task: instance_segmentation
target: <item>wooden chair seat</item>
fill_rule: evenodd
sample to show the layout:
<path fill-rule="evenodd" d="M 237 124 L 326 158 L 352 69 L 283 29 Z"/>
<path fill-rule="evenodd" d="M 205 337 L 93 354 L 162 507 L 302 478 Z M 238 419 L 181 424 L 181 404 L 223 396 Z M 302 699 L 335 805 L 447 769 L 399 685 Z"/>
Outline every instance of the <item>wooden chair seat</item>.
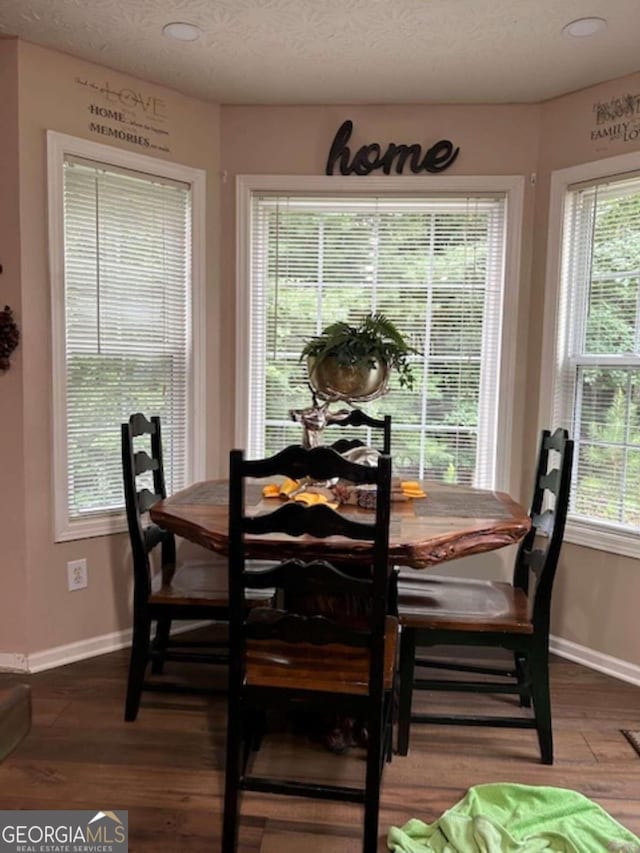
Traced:
<path fill-rule="evenodd" d="M 162 572 L 157 574 L 152 578 L 152 589 L 148 604 L 164 604 L 181 605 L 204 604 L 223 607 L 228 607 L 228 592 L 227 569 L 224 563 L 192 561 L 181 564 L 177 567 L 169 584 L 163 584 Z"/>
<path fill-rule="evenodd" d="M 533 634 L 533 625 L 528 614 L 528 598 L 522 590 L 507 583 L 471 579 L 428 576 L 423 579 L 409 579 L 401 573 L 398 588 L 398 610 L 401 625 L 412 628 L 439 629 L 482 632 L 512 632 L 522 634 Z"/>
<path fill-rule="evenodd" d="M 188 561 L 179 565 L 169 584 L 164 584 L 161 573 L 156 574 L 152 580 L 152 592 L 148 599 L 150 604 L 193 605 L 204 605 L 225 608 L 229 607 L 228 586 L 228 566 L 224 558 L 219 561 Z M 256 590 L 249 592 L 247 597 L 253 605 L 271 606 L 274 590 Z"/>
<path fill-rule="evenodd" d="M 355 695 L 367 695 L 369 671 L 369 653 L 367 649 L 359 649 L 338 644 L 318 645 L 307 643 L 290 643 L 272 640 L 266 641 L 248 640 L 247 644 L 246 673 L 245 683 L 246 687 L 258 687 L 316 691 Z M 398 620 L 388 616 L 385 637 L 384 685 L 388 691 L 392 687 L 398 635 Z"/>

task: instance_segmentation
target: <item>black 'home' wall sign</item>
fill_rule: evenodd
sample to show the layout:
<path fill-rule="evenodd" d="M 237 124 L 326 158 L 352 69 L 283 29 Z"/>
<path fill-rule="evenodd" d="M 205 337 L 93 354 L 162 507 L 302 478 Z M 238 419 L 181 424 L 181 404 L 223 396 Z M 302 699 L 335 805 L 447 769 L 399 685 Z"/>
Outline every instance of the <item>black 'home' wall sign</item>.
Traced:
<path fill-rule="evenodd" d="M 401 174 L 406 162 L 414 175 L 422 172 L 437 173 L 445 170 L 456 160 L 460 147 L 454 147 L 450 140 L 442 139 L 426 150 L 423 157 L 421 145 L 415 143 L 410 145 L 390 143 L 383 154 L 381 144 L 375 143 L 363 146 L 356 151 L 350 163 L 351 152 L 347 144 L 353 130 L 353 122 L 347 119 L 339 128 L 334 138 L 327 161 L 326 174 L 331 176 L 337 161 L 341 175 L 366 175 L 380 168 L 386 175 L 390 174 L 395 162 L 395 173 Z"/>

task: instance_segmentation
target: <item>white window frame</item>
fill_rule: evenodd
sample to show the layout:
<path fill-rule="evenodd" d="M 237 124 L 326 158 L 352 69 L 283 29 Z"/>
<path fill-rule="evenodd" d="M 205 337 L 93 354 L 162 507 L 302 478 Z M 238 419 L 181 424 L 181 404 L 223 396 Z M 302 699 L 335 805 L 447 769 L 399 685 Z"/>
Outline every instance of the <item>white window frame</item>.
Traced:
<path fill-rule="evenodd" d="M 68 541 L 122 532 L 127 529 L 125 510 L 95 514 L 86 519 L 69 519 L 67 484 L 67 436 L 65 322 L 63 170 L 65 156 L 74 156 L 96 161 L 107 166 L 119 167 L 186 183 L 191 187 L 192 211 L 192 230 L 191 251 L 192 263 L 191 312 L 188 346 L 189 362 L 187 461 L 186 469 L 189 482 L 203 478 L 205 462 L 205 387 L 205 203 L 206 173 L 202 170 L 48 130 L 47 137 L 49 258 L 51 287 L 52 340 L 52 427 L 53 451 L 52 482 L 54 542 Z"/>
<path fill-rule="evenodd" d="M 563 425 L 552 422 L 556 416 L 554 407 L 566 342 L 559 339 L 559 329 L 563 307 L 562 272 L 565 204 L 569 187 L 574 184 L 637 172 L 640 168 L 640 152 L 633 152 L 554 171 L 551 173 L 543 329 L 543 342 L 540 381 L 539 428 Z M 564 535 L 565 541 L 595 549 L 640 559 L 640 533 L 617 530 L 603 521 L 590 520 L 569 514 Z"/>
<path fill-rule="evenodd" d="M 525 180 L 523 176 L 371 176 L 366 177 L 295 175 L 238 175 L 236 179 L 236 374 L 235 441 L 237 447 L 246 447 L 248 443 L 250 372 L 251 365 L 250 350 L 254 317 L 250 297 L 250 284 L 252 272 L 251 249 L 251 200 L 254 193 L 267 192 L 328 193 L 332 195 L 362 193 L 377 195 L 408 193 L 427 196 L 438 193 L 504 193 L 506 197 L 505 285 L 502 311 L 498 393 L 500 403 L 497 422 L 497 433 L 500 437 L 500 450 L 496 462 L 495 489 L 518 493 L 520 471 L 511 458 L 513 443 L 516 354 L 522 224 Z"/>

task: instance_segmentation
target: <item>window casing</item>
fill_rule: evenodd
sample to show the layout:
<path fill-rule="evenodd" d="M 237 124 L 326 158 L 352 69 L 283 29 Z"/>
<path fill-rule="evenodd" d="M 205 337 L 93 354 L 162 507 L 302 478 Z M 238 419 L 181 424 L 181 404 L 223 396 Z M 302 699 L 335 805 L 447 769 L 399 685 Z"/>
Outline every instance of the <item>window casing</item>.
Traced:
<path fill-rule="evenodd" d="M 630 171 L 640 165 L 640 157 L 627 155 L 612 162 L 604 161 L 554 173 L 550 227 L 557 229 L 555 244 L 550 232 L 550 300 L 554 275 L 558 285 L 554 316 L 547 312 L 545 350 L 551 333 L 556 336 L 549 349 L 554 354 L 553 365 L 547 364 L 542 399 L 551 399 L 551 424 L 566 426 L 576 443 L 572 489 L 566 540 L 631 556 L 640 556 L 640 176 Z"/>
<path fill-rule="evenodd" d="M 300 440 L 300 427 L 289 420 L 289 410 L 310 405 L 305 366 L 298 361 L 303 342 L 334 319 L 352 320 L 370 310 L 383 311 L 422 353 L 413 360 L 417 383 L 413 392 L 399 389 L 392 379 L 392 392 L 366 407 L 369 412 L 392 414 L 394 463 L 398 472 L 488 487 L 507 487 L 506 459 L 498 458 L 496 436 L 510 431 L 509 399 L 503 398 L 505 345 L 513 362 L 511 341 L 505 339 L 502 318 L 506 300 L 510 313 L 514 307 L 514 293 L 505 289 L 505 266 L 514 267 L 513 239 L 507 253 L 507 191 L 420 193 L 406 181 L 368 181 L 377 192 L 354 194 L 352 180 L 338 196 L 333 177 L 330 196 L 313 194 L 321 179 L 304 193 L 251 190 L 240 179 L 239 231 L 247 234 L 245 249 L 249 281 L 239 305 L 239 364 L 248 363 L 248 403 L 239 433 L 253 456 Z M 511 197 L 511 218 L 518 208 L 517 200 Z M 398 188 L 414 190 L 409 196 L 398 192 Z"/>
<path fill-rule="evenodd" d="M 56 541 L 93 536 L 125 529 L 120 450 L 120 423 L 136 410 L 162 417 L 167 489 L 173 492 L 190 482 L 202 465 L 201 395 L 202 371 L 194 366 L 202 360 L 200 328 L 192 321 L 201 303 L 202 172 L 49 132 L 50 240 L 52 283 L 54 416 L 54 496 Z"/>

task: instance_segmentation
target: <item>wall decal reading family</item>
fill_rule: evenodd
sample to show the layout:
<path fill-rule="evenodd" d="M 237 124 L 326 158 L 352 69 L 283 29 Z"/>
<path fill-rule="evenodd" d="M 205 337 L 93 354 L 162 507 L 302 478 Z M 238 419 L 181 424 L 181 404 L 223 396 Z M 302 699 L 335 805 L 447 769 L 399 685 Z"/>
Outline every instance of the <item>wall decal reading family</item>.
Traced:
<path fill-rule="evenodd" d="M 384 154 L 379 143 L 366 144 L 357 150 L 350 161 L 351 151 L 347 144 L 353 131 L 353 122 L 347 119 L 339 128 L 334 138 L 327 161 L 326 174 L 332 176 L 335 165 L 339 164 L 340 175 L 367 175 L 378 168 L 385 174 L 389 175 L 394 165 L 396 174 L 401 174 L 407 161 L 411 171 L 415 174 L 422 172 L 436 173 L 443 171 L 452 165 L 459 153 L 459 147 L 455 147 L 450 140 L 442 139 L 427 149 L 423 157 L 421 145 L 415 143 L 410 145 L 389 143 Z"/>
<path fill-rule="evenodd" d="M 594 103 L 592 109 L 596 117 L 596 125 L 590 132 L 591 141 L 608 143 L 612 141 L 623 142 L 640 142 L 640 94 L 627 93 L 623 95 L 613 97 L 608 101 Z"/>
<path fill-rule="evenodd" d="M 91 100 L 87 107 L 90 117 L 88 128 L 90 133 L 167 153 L 171 150 L 168 146 L 169 132 L 164 125 L 168 118 L 165 100 L 130 87 L 115 87 L 107 81 L 103 83 L 92 82 L 85 78 L 75 77 L 75 84 L 88 88 Z"/>

